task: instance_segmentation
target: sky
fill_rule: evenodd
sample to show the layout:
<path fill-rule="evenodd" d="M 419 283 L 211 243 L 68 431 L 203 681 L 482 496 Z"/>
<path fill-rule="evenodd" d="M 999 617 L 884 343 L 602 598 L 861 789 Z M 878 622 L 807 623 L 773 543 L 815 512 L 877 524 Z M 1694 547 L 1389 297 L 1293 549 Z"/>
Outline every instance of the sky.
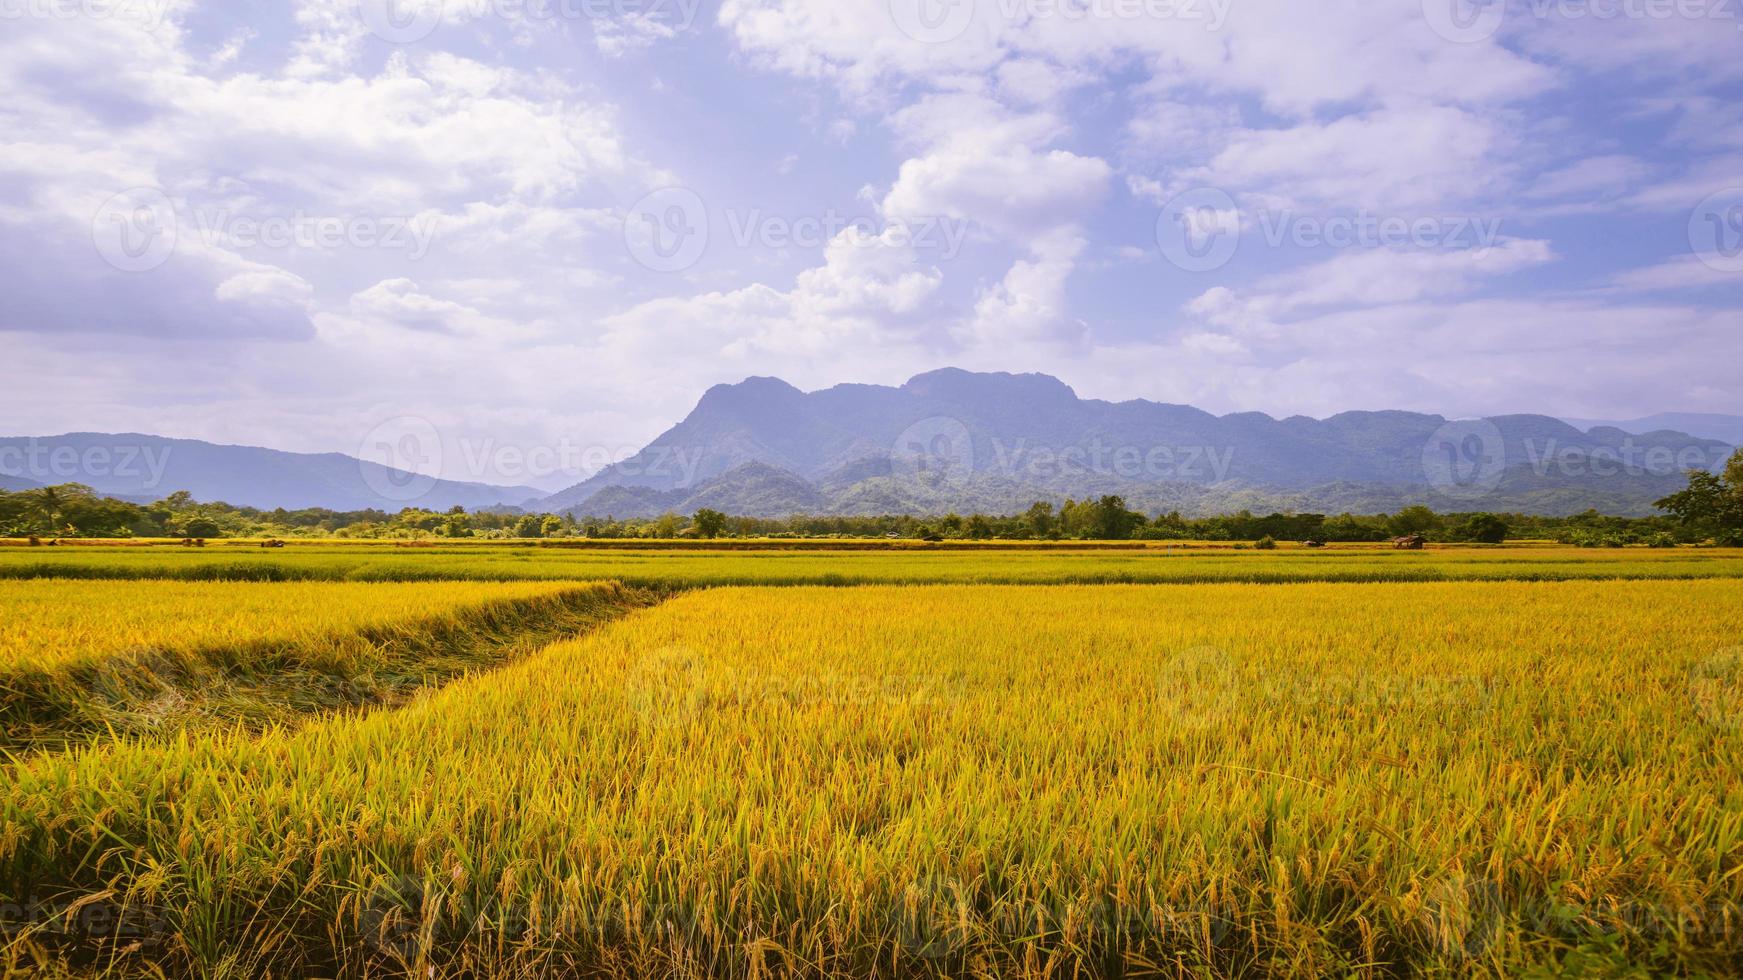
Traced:
<path fill-rule="evenodd" d="M 1322 417 L 1346 410 L 1405 409 L 1462 417 L 1521 412 L 1622 419 L 1664 411 L 1743 412 L 1743 0 L 818 0 L 0 0 L 0 407 L 5 435 L 131 430 L 300 451 L 339 451 L 462 479 L 556 487 L 643 444 L 686 414 L 707 387 L 765 374 L 811 390 L 845 382 L 895 384 L 939 366 L 1055 374 L 1084 396 Z M 409 435 L 439 449 L 397 459 Z"/>

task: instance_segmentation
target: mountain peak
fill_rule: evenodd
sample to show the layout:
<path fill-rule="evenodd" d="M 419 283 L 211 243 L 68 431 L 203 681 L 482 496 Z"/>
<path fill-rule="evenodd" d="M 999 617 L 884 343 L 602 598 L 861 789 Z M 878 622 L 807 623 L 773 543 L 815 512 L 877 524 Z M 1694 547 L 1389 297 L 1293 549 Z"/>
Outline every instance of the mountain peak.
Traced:
<path fill-rule="evenodd" d="M 725 412 L 733 415 L 766 418 L 792 410 L 794 404 L 804 399 L 804 393 L 781 379 L 772 377 L 752 376 L 736 384 L 719 384 L 708 389 L 691 414 L 693 418 L 715 412 Z"/>
<path fill-rule="evenodd" d="M 956 398 L 1017 397 L 1077 401 L 1077 395 L 1071 387 L 1054 376 L 1038 373 L 976 372 L 950 367 L 915 375 L 901 388 L 915 395 L 931 398 Z"/>
<path fill-rule="evenodd" d="M 704 400 L 711 398 L 755 398 L 778 397 L 804 394 L 800 390 L 780 378 L 768 376 L 751 376 L 735 384 L 724 383 L 711 386 L 704 395 Z"/>

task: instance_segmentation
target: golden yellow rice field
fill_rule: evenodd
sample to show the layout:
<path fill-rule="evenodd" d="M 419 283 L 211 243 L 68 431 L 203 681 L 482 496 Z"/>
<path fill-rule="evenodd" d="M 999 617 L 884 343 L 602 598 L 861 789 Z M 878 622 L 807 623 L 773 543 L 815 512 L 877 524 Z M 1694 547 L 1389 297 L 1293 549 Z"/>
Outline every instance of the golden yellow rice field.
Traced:
<path fill-rule="evenodd" d="M 120 735 L 174 731 L 186 727 L 258 726 L 316 712 L 391 702 L 421 687 L 504 661 L 655 599 L 613 584 L 444 582 L 423 584 L 105 582 L 35 580 L 0 583 L 0 749 L 34 748 Z"/>
<path fill-rule="evenodd" d="M 1583 974 L 1608 969 L 1732 974 L 1743 958 L 1743 706 L 1737 688 L 1743 582 L 1619 582 L 727 589 L 690 593 L 391 711 L 336 717 L 259 736 L 218 732 L 36 755 L 15 763 L 0 786 L 0 886 L 22 906 L 60 908 L 59 924 L 15 941 L 176 971 L 339 975 L 908 976 Z"/>
<path fill-rule="evenodd" d="M 52 670 L 97 658 L 122 657 L 144 651 L 193 650 L 208 647 L 238 648 L 271 641 L 292 645 L 308 639 L 446 613 L 463 606 L 553 595 L 573 586 L 562 583 L 504 583 L 448 582 L 422 584 L 288 583 L 189 583 L 169 581 L 92 581 L 28 580 L 0 583 L 0 674 L 28 669 Z"/>

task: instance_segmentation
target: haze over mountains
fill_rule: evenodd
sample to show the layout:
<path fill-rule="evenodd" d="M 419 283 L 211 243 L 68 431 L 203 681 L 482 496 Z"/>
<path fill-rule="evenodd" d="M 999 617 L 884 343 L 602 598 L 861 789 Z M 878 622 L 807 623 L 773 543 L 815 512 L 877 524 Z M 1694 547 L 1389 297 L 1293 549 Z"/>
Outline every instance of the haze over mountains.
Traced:
<path fill-rule="evenodd" d="M 1120 494 L 1136 509 L 1194 516 L 1234 511 L 1387 512 L 1420 502 L 1438 509 L 1567 514 L 1589 509 L 1632 516 L 1653 513 L 1652 502 L 1685 485 L 1687 468 L 1718 468 L 1743 436 L 1743 416 L 1661 415 L 1631 422 L 1575 425 L 1548 416 L 1516 415 L 1465 421 L 1402 411 L 1347 412 L 1324 420 L 1246 413 L 1218 416 L 1183 405 L 1080 399 L 1068 385 L 1048 375 L 979 374 L 948 368 L 917 376 L 899 387 L 850 384 L 808 393 L 771 377 L 712 387 L 687 417 L 633 456 L 551 496 L 531 487 L 439 480 L 337 454 L 301 454 L 139 435 L 90 434 L 0 438 L 0 490 L 78 481 L 112 496 L 145 501 L 186 489 L 198 499 L 259 507 L 361 509 L 517 507 L 585 516 L 642 517 L 708 508 L 744 515 L 1017 512 L 1036 501 Z"/>

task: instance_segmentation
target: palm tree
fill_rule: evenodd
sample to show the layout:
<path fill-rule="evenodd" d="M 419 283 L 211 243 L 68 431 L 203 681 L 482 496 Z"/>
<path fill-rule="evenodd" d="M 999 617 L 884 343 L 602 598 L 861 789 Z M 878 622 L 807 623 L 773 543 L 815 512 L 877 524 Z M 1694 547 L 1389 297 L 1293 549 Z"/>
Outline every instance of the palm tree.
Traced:
<path fill-rule="evenodd" d="M 90 488 L 79 484 L 64 484 L 64 485 L 33 488 L 24 492 L 27 502 L 28 512 L 36 516 L 47 533 L 60 534 L 65 528 L 63 515 L 68 506 L 78 499 L 90 496 L 93 492 Z"/>

